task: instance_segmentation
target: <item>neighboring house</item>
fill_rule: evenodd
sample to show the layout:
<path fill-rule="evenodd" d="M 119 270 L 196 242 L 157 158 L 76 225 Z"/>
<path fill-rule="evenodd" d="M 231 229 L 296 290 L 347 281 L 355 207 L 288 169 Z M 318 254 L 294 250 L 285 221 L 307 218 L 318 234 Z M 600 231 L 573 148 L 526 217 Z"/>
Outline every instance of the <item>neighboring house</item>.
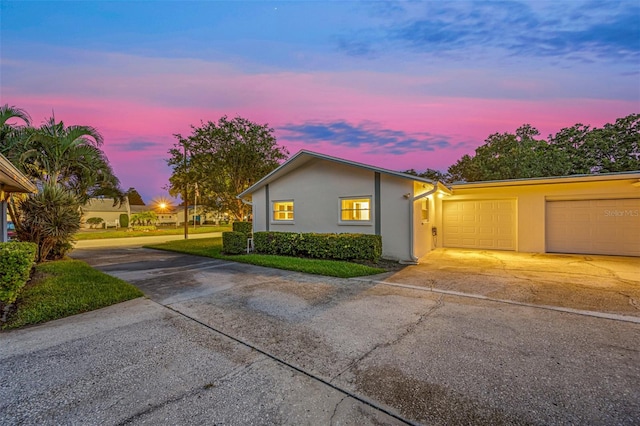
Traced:
<path fill-rule="evenodd" d="M 150 206 L 144 205 L 130 205 L 130 209 L 131 217 L 130 223 L 132 226 L 136 224 L 133 223 L 133 216 L 137 214 L 152 211 L 156 212 L 156 221 L 151 225 L 176 225 L 178 222 L 178 212 L 175 207 L 168 207 L 162 210 L 158 207 L 155 208 Z"/>
<path fill-rule="evenodd" d="M 184 221 L 179 219 L 182 217 L 179 211 L 175 207 L 171 207 L 163 211 L 156 211 L 157 217 L 157 225 L 178 225 Z"/>
<path fill-rule="evenodd" d="M 189 205 L 187 208 L 187 222 L 190 224 L 194 224 L 194 218 L 197 225 L 212 224 L 218 224 L 221 222 L 229 222 L 229 215 L 216 211 L 206 210 L 203 206 L 199 205 L 194 207 L 194 205 Z M 171 210 L 171 216 L 166 216 L 172 218 L 167 222 L 176 223 L 180 225 L 184 224 L 184 205 L 179 205 Z M 160 222 L 162 214 L 158 212 L 158 218 Z"/>
<path fill-rule="evenodd" d="M 6 158 L 0 153 L 0 242 L 4 242 L 8 241 L 7 199 L 11 193 L 33 193 L 37 192 L 37 187 Z"/>
<path fill-rule="evenodd" d="M 130 214 L 132 215 L 152 210 L 152 208 L 145 205 L 136 205 L 130 204 Z"/>
<path fill-rule="evenodd" d="M 440 183 L 398 172 L 303 150 L 298 153 L 237 197 L 253 204 L 253 231 L 325 232 L 378 234 L 382 236 L 383 257 L 409 263 L 414 262 L 434 248 L 444 247 L 509 250 L 527 252 L 559 252 L 640 256 L 640 172 L 455 184 L 448 187 Z"/>
<path fill-rule="evenodd" d="M 90 225 L 86 223 L 86 220 L 93 217 L 98 217 L 103 219 L 105 225 L 104 226 L 108 228 L 112 227 L 116 228 L 120 228 L 120 215 L 125 214 L 130 217 L 131 213 L 129 203 L 126 198 L 122 203 L 114 205 L 114 199 L 110 198 L 93 198 L 81 207 L 82 214 L 81 223 L 84 228 L 90 228 Z"/>
<path fill-rule="evenodd" d="M 188 208 L 188 217 L 189 223 L 194 224 L 194 213 L 195 215 L 195 219 L 197 224 L 218 224 L 222 221 L 229 221 L 229 215 L 222 213 L 219 211 L 210 211 L 212 210 L 203 211 L 206 209 L 202 206 L 197 206 L 190 205 Z"/>

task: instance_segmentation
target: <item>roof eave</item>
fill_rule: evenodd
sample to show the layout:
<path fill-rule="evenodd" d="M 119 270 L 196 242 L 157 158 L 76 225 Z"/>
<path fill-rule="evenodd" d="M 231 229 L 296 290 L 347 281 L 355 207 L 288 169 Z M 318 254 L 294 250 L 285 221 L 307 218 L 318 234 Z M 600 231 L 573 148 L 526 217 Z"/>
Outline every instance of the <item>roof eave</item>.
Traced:
<path fill-rule="evenodd" d="M 632 171 L 628 172 L 606 173 L 599 174 L 577 175 L 549 177 L 501 180 L 489 181 L 467 182 L 455 182 L 450 186 L 455 189 L 508 186 L 529 185 L 555 184 L 584 182 L 609 181 L 616 180 L 640 179 L 640 171 Z"/>
<path fill-rule="evenodd" d="M 305 150 L 301 150 L 294 155 L 278 167 L 241 193 L 236 196 L 240 199 L 248 199 L 247 197 L 254 192 L 275 179 L 292 163 L 302 156 L 306 156 L 360 168 L 401 178 L 435 185 L 437 183 L 431 180 L 407 174 L 352 161 Z"/>
<path fill-rule="evenodd" d="M 26 193 L 37 193 L 37 186 L 32 182 L 10 162 L 7 158 L 0 154 L 0 189 L 5 192 Z"/>

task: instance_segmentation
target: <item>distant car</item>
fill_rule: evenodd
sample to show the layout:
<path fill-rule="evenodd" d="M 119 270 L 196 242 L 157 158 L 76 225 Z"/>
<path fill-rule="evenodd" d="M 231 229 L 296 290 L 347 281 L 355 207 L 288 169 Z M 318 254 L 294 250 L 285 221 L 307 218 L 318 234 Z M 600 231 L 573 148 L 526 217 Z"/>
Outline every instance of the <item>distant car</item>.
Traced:
<path fill-rule="evenodd" d="M 9 221 L 7 224 L 7 232 L 8 240 L 10 241 L 15 239 L 17 234 L 16 235 L 15 226 L 13 223 L 14 222 Z"/>

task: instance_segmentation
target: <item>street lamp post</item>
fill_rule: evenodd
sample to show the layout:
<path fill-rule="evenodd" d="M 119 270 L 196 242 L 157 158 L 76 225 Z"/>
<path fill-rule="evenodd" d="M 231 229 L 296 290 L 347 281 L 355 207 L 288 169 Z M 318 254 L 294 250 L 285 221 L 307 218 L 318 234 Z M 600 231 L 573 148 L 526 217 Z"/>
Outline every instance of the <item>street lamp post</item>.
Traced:
<path fill-rule="evenodd" d="M 193 212 L 194 218 L 194 223 L 193 221 L 194 230 L 196 229 L 196 225 L 197 205 L 197 198 L 199 194 L 198 191 L 198 186 L 197 181 L 194 186 L 194 214 Z"/>
<path fill-rule="evenodd" d="M 185 168 L 184 173 L 185 173 L 184 192 L 183 200 L 184 202 L 184 240 L 188 239 L 188 186 L 186 177 L 187 173 L 187 153 L 186 142 L 185 140 L 184 149 L 184 164 Z"/>

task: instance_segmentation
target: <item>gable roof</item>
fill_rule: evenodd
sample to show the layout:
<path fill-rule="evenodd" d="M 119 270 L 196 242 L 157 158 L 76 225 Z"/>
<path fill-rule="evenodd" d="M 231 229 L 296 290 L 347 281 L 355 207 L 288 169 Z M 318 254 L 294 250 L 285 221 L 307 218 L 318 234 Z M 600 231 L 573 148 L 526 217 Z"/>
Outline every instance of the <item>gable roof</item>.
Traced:
<path fill-rule="evenodd" d="M 118 204 L 113 198 L 90 198 L 82 207 L 83 212 L 120 212 L 125 213 L 129 211 L 128 206 L 128 200 Z"/>
<path fill-rule="evenodd" d="M 37 192 L 37 187 L 4 156 L 0 153 L 0 190 L 7 192 L 26 193 L 33 193 Z"/>
<path fill-rule="evenodd" d="M 317 159 L 329 161 L 370 171 L 406 179 L 435 185 L 432 180 L 408 174 L 348 160 L 319 153 L 306 150 L 301 150 L 291 157 L 277 168 L 265 176 L 257 182 L 238 195 L 237 198 L 245 198 L 257 190 L 298 168 L 303 166 L 312 161 Z"/>

